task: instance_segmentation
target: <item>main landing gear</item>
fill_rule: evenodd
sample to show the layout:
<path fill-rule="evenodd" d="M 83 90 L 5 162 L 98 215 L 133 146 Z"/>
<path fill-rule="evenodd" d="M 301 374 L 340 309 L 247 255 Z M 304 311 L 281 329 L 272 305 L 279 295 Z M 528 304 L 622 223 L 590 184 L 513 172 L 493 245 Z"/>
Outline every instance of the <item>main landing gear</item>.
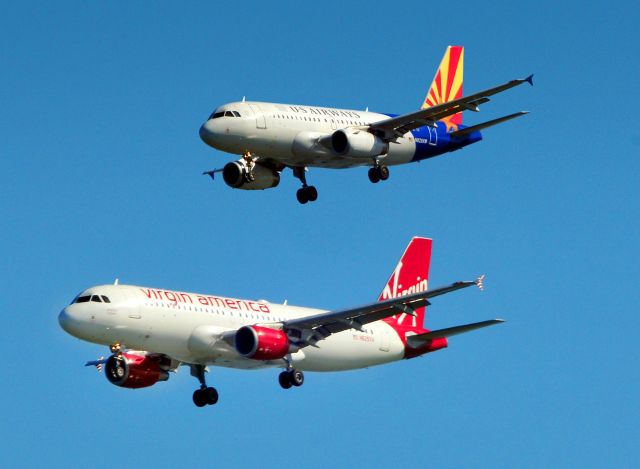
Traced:
<path fill-rule="evenodd" d="M 294 176 L 300 180 L 302 184 L 302 188 L 298 189 L 296 196 L 299 203 L 304 204 L 308 202 L 313 202 L 317 200 L 318 194 L 317 189 L 313 186 L 308 186 L 305 173 L 307 168 L 303 167 L 294 167 L 292 168 Z"/>
<path fill-rule="evenodd" d="M 217 403 L 219 398 L 217 390 L 212 387 L 207 387 L 204 374 L 205 372 L 205 365 L 191 365 L 191 374 L 199 380 L 200 384 L 200 389 L 197 389 L 193 394 L 193 402 L 198 407 L 203 407 L 206 405 L 212 405 Z"/>
<path fill-rule="evenodd" d="M 380 181 L 386 181 L 389 177 L 389 171 L 388 167 L 383 165 L 378 165 L 376 162 L 375 165 L 369 169 L 368 174 L 369 180 L 373 183 L 377 183 Z"/>
<path fill-rule="evenodd" d="M 288 389 L 293 386 L 300 387 L 304 382 L 304 376 L 303 372 L 292 367 L 291 360 L 285 357 L 285 361 L 287 365 L 287 369 L 279 374 L 278 380 L 280 385 L 283 389 Z"/>

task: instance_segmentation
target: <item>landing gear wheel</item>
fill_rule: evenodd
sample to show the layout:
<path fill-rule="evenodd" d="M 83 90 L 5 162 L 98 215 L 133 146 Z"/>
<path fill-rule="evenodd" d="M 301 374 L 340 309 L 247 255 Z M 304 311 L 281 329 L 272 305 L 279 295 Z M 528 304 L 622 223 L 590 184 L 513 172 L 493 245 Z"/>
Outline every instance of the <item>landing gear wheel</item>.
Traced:
<path fill-rule="evenodd" d="M 219 397 L 218 393 L 216 389 L 212 387 L 207 387 L 201 391 L 205 398 L 206 403 L 209 405 L 213 405 L 217 403 L 219 398 Z"/>
<path fill-rule="evenodd" d="M 368 170 L 368 174 L 369 180 L 373 183 L 377 183 L 380 181 L 384 181 L 388 179 L 390 174 L 389 170 L 387 166 L 374 166 Z"/>
<path fill-rule="evenodd" d="M 200 388 L 193 393 L 193 400 L 194 404 L 198 407 L 203 407 L 208 404 L 207 403 L 206 401 L 206 397 Z"/>
<path fill-rule="evenodd" d="M 198 407 L 203 407 L 206 405 L 213 405 L 217 403 L 219 398 L 218 393 L 216 389 L 212 387 L 207 387 L 196 390 L 193 394 L 193 400 L 194 404 Z"/>
<path fill-rule="evenodd" d="M 295 177 L 299 179 L 302 184 L 302 188 L 297 191 L 296 196 L 299 203 L 304 204 L 308 202 L 313 202 L 317 200 L 318 194 L 317 189 L 313 186 L 308 186 L 306 178 L 306 167 L 300 166 L 295 167 L 291 167 L 292 170 Z"/>
<path fill-rule="evenodd" d="M 299 189 L 296 194 L 297 199 L 301 204 L 305 204 L 308 202 L 313 202 L 317 200 L 318 194 L 317 189 L 313 186 L 307 186 Z"/>
<path fill-rule="evenodd" d="M 198 407 L 203 407 L 207 405 L 212 405 L 218 403 L 218 393 L 215 388 L 207 386 L 205 378 L 206 367 L 201 364 L 191 364 L 191 375 L 197 378 L 200 383 L 200 388 L 193 393 L 193 402 Z"/>
<path fill-rule="evenodd" d="M 280 386 L 284 389 L 288 389 L 292 387 L 292 384 L 289 378 L 289 372 L 285 371 L 284 371 L 279 374 L 279 378 L 278 378 Z"/>
<path fill-rule="evenodd" d="M 292 385 L 297 387 L 301 386 L 304 382 L 304 376 L 303 372 L 299 370 L 294 369 L 288 372 L 289 377 L 289 381 Z"/>
<path fill-rule="evenodd" d="M 317 200 L 318 194 L 317 189 L 313 186 L 309 186 L 306 188 L 308 200 L 311 202 L 313 202 Z"/>
<path fill-rule="evenodd" d="M 297 199 L 300 204 L 305 204 L 310 201 L 305 187 L 298 189 L 297 193 L 296 194 Z"/>

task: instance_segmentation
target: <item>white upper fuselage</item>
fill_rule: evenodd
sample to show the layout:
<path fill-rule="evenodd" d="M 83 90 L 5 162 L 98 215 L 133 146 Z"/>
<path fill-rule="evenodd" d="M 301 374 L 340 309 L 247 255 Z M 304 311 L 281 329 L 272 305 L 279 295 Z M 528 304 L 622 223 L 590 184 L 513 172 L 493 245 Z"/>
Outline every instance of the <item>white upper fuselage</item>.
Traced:
<path fill-rule="evenodd" d="M 336 168 L 343 168 L 373 164 L 371 158 L 358 158 L 337 155 L 328 148 L 318 143 L 319 139 L 329 136 L 338 129 L 356 129 L 363 128 L 369 124 L 389 119 L 389 115 L 365 111 L 338 109 L 322 107 L 246 101 L 229 103 L 219 107 L 201 127 L 200 136 L 208 145 L 226 152 L 240 155 L 249 152 L 265 159 L 270 159 L 289 166 Z M 388 153 L 380 156 L 380 162 L 388 166 L 411 162 L 416 153 L 416 143 L 412 133 L 408 132 L 390 145 Z"/>
<path fill-rule="evenodd" d="M 165 354 L 181 362 L 249 369 L 268 367 L 284 367 L 284 360 L 263 361 L 244 358 L 236 351 L 233 340 L 235 332 L 244 325 L 267 325 L 276 329 L 285 320 L 317 314 L 325 311 L 315 309 L 273 304 L 265 301 L 241 300 L 217 296 L 124 285 L 104 285 L 90 288 L 81 293 L 72 304 L 63 309 L 59 317 L 60 324 L 69 333 L 83 340 L 106 345 L 118 343 L 130 349 Z M 363 331 L 349 330 L 334 334 L 318 343 L 317 347 L 306 347 L 291 355 L 297 369 L 313 371 L 334 371 L 361 368 L 402 359 L 404 355 L 404 346 L 398 335 L 388 323 L 377 321 L 365 326 Z M 92 299 L 77 303 L 78 298 L 87 298 Z"/>

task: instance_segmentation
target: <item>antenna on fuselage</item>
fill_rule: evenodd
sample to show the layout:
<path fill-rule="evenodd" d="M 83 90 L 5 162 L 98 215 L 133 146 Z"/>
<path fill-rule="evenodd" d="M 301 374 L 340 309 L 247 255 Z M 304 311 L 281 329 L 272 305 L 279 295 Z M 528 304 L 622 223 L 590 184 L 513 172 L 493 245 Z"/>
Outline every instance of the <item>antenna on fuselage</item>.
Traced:
<path fill-rule="evenodd" d="M 365 112 L 368 112 L 369 110 L 368 105 L 365 109 Z"/>
<path fill-rule="evenodd" d="M 243 96 L 242 99 L 243 104 L 244 103 L 246 99 L 246 96 Z"/>
<path fill-rule="evenodd" d="M 120 279 L 116 278 L 113 285 L 119 285 L 119 280 Z"/>

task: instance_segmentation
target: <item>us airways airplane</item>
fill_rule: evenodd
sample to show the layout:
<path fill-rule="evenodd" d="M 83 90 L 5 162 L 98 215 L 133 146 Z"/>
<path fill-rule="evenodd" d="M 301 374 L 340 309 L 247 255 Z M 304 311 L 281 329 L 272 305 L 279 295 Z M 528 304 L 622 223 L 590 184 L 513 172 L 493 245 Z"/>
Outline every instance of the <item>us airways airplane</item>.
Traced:
<path fill-rule="evenodd" d="M 290 168 L 303 185 L 297 192 L 297 199 L 302 204 L 317 200 L 318 193 L 315 187 L 307 184 L 306 173 L 308 167 L 341 169 L 369 165 L 368 177 L 373 184 L 389 178 L 389 166 L 419 161 L 463 148 L 482 139 L 481 129 L 527 114 L 522 111 L 468 127 L 462 126 L 462 111 L 479 111 L 479 105 L 488 102 L 491 96 L 526 82 L 533 86 L 533 75 L 463 97 L 463 46 L 449 46 L 443 58 L 420 110 L 401 115 L 311 106 L 244 101 L 225 104 L 217 108 L 200 128 L 200 137 L 207 144 L 222 151 L 243 156 L 239 160 L 227 163 L 223 168 L 204 172 L 214 178 L 216 173 L 221 172 L 225 183 L 233 188 L 249 190 L 276 187 L 280 181 L 280 173 L 286 168 Z"/>
<path fill-rule="evenodd" d="M 474 285 L 482 288 L 482 280 L 457 282 L 440 288 L 428 289 L 428 281 L 432 241 L 415 236 L 409 244 L 376 302 L 349 308 L 331 311 L 275 304 L 262 300 L 245 300 L 212 295 L 116 284 L 91 287 L 80 293 L 59 315 L 59 323 L 64 330 L 79 339 L 110 346 L 111 356 L 86 363 L 104 370 L 107 380 L 118 387 L 143 388 L 167 379 L 181 365 L 188 366 L 201 385 L 193 394 L 193 402 L 200 407 L 218 402 L 218 391 L 205 383 L 206 365 L 244 369 L 283 368 L 278 383 L 285 389 L 304 384 L 304 371 L 337 371 L 363 368 L 416 357 L 448 347 L 447 337 L 503 322 L 496 319 L 431 331 L 424 328 L 425 308 L 433 297 Z"/>

